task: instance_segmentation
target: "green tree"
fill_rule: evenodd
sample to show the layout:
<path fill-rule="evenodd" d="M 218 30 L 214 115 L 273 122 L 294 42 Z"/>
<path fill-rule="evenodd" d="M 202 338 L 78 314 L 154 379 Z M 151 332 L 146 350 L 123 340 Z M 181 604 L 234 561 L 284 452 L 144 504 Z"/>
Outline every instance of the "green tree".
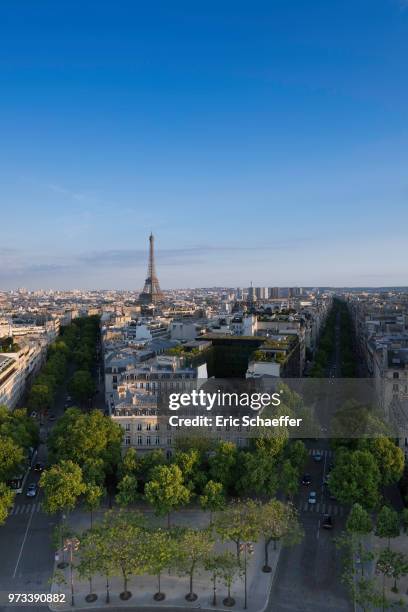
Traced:
<path fill-rule="evenodd" d="M 22 468 L 24 461 L 24 452 L 21 446 L 20 446 L 11 438 L 6 436 L 0 435 L 0 481 L 7 481 L 17 474 Z"/>
<path fill-rule="evenodd" d="M 182 573 L 186 573 L 189 578 L 189 592 L 186 596 L 187 601 L 195 601 L 197 597 L 193 590 L 193 580 L 195 572 L 199 566 L 204 566 L 206 559 L 212 550 L 214 545 L 213 539 L 209 530 L 183 529 L 178 530 L 177 545 L 177 555 L 176 562 L 178 570 Z"/>
<path fill-rule="evenodd" d="M 51 406 L 54 398 L 53 393 L 52 387 L 45 384 L 34 384 L 31 388 L 29 393 L 28 400 L 28 405 L 30 410 L 35 411 L 39 413 L 41 419 L 43 418 L 45 413 Z"/>
<path fill-rule="evenodd" d="M 91 530 L 93 526 L 93 514 L 95 510 L 100 507 L 101 502 L 104 494 L 104 490 L 102 486 L 92 483 L 88 483 L 90 484 L 86 484 L 85 495 L 85 507 L 89 510 L 90 514 L 90 518 Z"/>
<path fill-rule="evenodd" d="M 214 523 L 215 529 L 222 541 L 231 541 L 235 543 L 237 552 L 237 559 L 240 555 L 240 545 L 242 541 L 258 541 L 260 534 L 260 530 L 258 508 L 258 504 L 252 500 L 241 501 L 235 500 L 230 503 L 226 509 L 218 515 Z"/>
<path fill-rule="evenodd" d="M 270 543 L 273 541 L 276 548 L 276 541 L 281 541 L 286 545 L 293 545 L 299 542 L 303 535 L 301 527 L 299 523 L 296 511 L 292 504 L 285 504 L 278 500 L 274 499 L 264 504 L 258 504 L 255 518 L 258 528 L 260 536 L 264 538 L 264 561 L 263 572 L 270 572 L 268 553 Z"/>
<path fill-rule="evenodd" d="M 190 499 L 190 492 L 184 484 L 181 470 L 177 465 L 161 466 L 156 466 L 152 471 L 152 479 L 145 486 L 145 496 L 147 500 L 154 508 L 157 516 L 162 516 L 167 515 L 168 527 L 170 527 L 170 513 L 177 508 L 188 503 Z"/>
<path fill-rule="evenodd" d="M 222 484 L 211 480 L 206 483 L 203 492 L 199 499 L 201 508 L 205 511 L 210 511 L 210 527 L 212 524 L 213 513 L 222 510 L 225 506 L 226 502 Z"/>
<path fill-rule="evenodd" d="M 138 482 L 135 476 L 130 474 L 125 474 L 118 484 L 118 493 L 116 496 L 116 501 L 120 506 L 124 507 L 130 505 L 134 503 L 140 498 L 140 494 L 138 492 Z"/>
<path fill-rule="evenodd" d="M 224 488 L 224 490 L 229 491 L 232 487 L 234 483 L 237 458 L 238 455 L 236 445 L 230 442 L 220 442 L 209 458 L 209 474 L 211 479 L 222 484 Z"/>
<path fill-rule="evenodd" d="M 89 414 L 85 414 L 76 408 L 69 408 L 58 421 L 53 429 L 48 441 L 50 460 L 56 462 L 63 460 L 70 460 L 84 467 L 84 477 L 91 481 L 96 481 L 97 484 L 102 484 L 105 476 L 114 472 L 121 459 L 121 444 L 123 433 L 122 427 L 97 410 L 93 410 Z"/>
<path fill-rule="evenodd" d="M 335 465 L 330 475 L 329 486 L 330 491 L 341 503 L 348 504 L 360 503 L 365 509 L 372 509 L 378 504 L 379 498 L 379 488 L 381 477 L 376 460 L 370 452 L 357 450 L 353 451 L 349 451 L 345 449 L 341 449 L 336 454 L 336 458 Z"/>
<path fill-rule="evenodd" d="M 405 462 L 404 452 L 393 441 L 386 437 L 383 436 L 370 440 L 369 447 L 371 452 L 375 458 L 380 471 L 382 483 L 384 485 L 390 485 L 398 482 L 401 478 L 403 474 Z"/>
<path fill-rule="evenodd" d="M 161 601 L 165 598 L 165 594 L 161 590 L 161 573 L 168 567 L 170 567 L 177 554 L 177 543 L 168 530 L 159 529 L 151 530 L 146 532 L 146 555 L 147 573 L 157 576 L 158 586 L 158 590 L 153 597 L 157 601 Z"/>
<path fill-rule="evenodd" d="M 78 499 L 86 490 L 86 486 L 82 478 L 82 471 L 80 467 L 71 461 L 67 460 L 55 465 L 42 473 L 39 484 L 44 491 L 44 496 L 43 507 L 46 512 L 52 514 L 61 511 L 70 511 L 74 509 Z"/>
<path fill-rule="evenodd" d="M 288 459 L 283 462 L 281 467 L 280 476 L 280 488 L 284 494 L 288 496 L 292 500 L 294 496 L 297 492 L 299 488 L 299 471 L 297 467 L 293 465 L 289 459 Z"/>
<path fill-rule="evenodd" d="M 390 542 L 391 538 L 396 538 L 400 533 L 400 518 L 398 513 L 392 509 L 387 506 L 383 506 L 378 514 L 376 528 L 375 533 L 379 538 L 387 539 L 388 545 L 388 550 L 390 550 Z"/>
<path fill-rule="evenodd" d="M 227 606 L 234 605 L 235 601 L 231 596 L 231 587 L 235 578 L 241 575 L 243 571 L 241 564 L 235 555 L 229 551 L 227 551 L 217 556 L 217 558 L 220 575 L 223 580 L 224 584 L 227 588 L 227 597 L 223 603 Z"/>
<path fill-rule="evenodd" d="M 82 535 L 79 552 L 79 562 L 76 567 L 79 577 L 87 579 L 89 583 L 89 593 L 86 597 L 87 601 L 94 601 L 97 597 L 93 592 L 93 576 L 99 572 L 100 567 L 99 556 L 100 552 L 99 547 L 99 533 L 95 533 L 91 530 Z"/>
<path fill-rule="evenodd" d="M 131 593 L 128 589 L 128 585 L 129 577 L 133 574 L 142 574 L 146 568 L 146 553 L 144 533 L 144 517 L 140 513 L 120 510 L 120 512 L 109 511 L 105 516 L 102 525 L 103 534 L 106 539 L 113 565 L 122 574 L 123 584 L 123 591 L 120 595 L 122 600 L 130 599 Z"/>
<path fill-rule="evenodd" d="M 74 374 L 68 386 L 70 392 L 75 399 L 82 405 L 91 400 L 94 395 L 96 391 L 96 386 L 91 374 L 88 370 L 77 370 Z"/>
<path fill-rule="evenodd" d="M 13 505 L 14 499 L 14 492 L 4 483 L 0 481 L 0 527 L 6 521 L 9 511 Z"/>
<path fill-rule="evenodd" d="M 359 554 L 361 565 L 361 575 L 364 576 L 364 564 L 363 543 L 363 538 L 372 532 L 373 527 L 371 518 L 367 511 L 359 504 L 355 503 L 353 506 L 348 517 L 346 524 L 346 529 L 352 539 L 352 546 L 353 550 L 356 548 Z"/>

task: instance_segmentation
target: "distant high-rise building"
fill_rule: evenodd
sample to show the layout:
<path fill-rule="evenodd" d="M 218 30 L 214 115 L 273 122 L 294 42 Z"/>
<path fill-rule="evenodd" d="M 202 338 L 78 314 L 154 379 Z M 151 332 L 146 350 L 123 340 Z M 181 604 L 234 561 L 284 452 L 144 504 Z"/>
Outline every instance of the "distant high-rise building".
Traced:
<path fill-rule="evenodd" d="M 255 292 L 257 299 L 263 300 L 268 298 L 268 288 L 266 287 L 256 287 L 255 290 Z"/>
<path fill-rule="evenodd" d="M 269 287 L 269 293 L 268 297 L 271 298 L 279 298 L 280 293 L 279 292 L 279 287 Z"/>
<path fill-rule="evenodd" d="M 143 290 L 139 297 L 140 302 L 144 304 L 153 304 L 162 300 L 163 299 L 163 295 L 161 291 L 155 267 L 154 242 L 154 237 L 152 232 L 149 237 L 149 252 L 148 273 Z"/>

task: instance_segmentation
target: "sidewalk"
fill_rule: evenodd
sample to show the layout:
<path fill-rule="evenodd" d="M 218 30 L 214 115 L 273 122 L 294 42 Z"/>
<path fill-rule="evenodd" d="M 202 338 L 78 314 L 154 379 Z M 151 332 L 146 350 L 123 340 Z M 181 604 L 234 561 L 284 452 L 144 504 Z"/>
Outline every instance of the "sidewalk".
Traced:
<path fill-rule="evenodd" d="M 210 574 L 204 571 L 196 572 L 194 583 L 194 591 L 198 597 L 195 602 L 186 602 L 185 597 L 189 590 L 189 576 L 180 577 L 174 573 L 168 574 L 163 573 L 161 581 L 161 591 L 167 595 L 164 601 L 156 602 L 152 597 L 157 591 L 157 578 L 150 576 L 131 576 L 128 588 L 132 593 L 132 597 L 127 601 L 123 601 L 118 597 L 123 588 L 122 580 L 117 576 L 110 580 L 110 603 L 106 604 L 106 579 L 97 575 L 93 580 L 93 591 L 98 597 L 96 601 L 91 603 L 86 602 L 85 598 L 89 591 L 89 581 L 80 581 L 74 571 L 74 594 L 76 611 L 103 607 L 107 609 L 151 607 L 161 608 L 176 607 L 187 610 L 199 609 L 218 610 L 228 610 L 222 603 L 227 594 L 227 589 L 221 581 L 217 581 L 217 605 L 213 607 L 213 586 Z M 254 546 L 254 554 L 248 558 L 247 571 L 247 609 L 251 612 L 262 612 L 266 609 L 280 554 L 280 546 L 275 552 L 270 544 L 269 563 L 272 569 L 271 573 L 265 573 L 261 571 L 264 561 L 264 550 L 263 541 Z M 52 611 L 71 610 L 70 568 L 63 570 L 67 584 L 59 588 L 54 582 L 51 588 L 51 594 L 63 593 L 67 602 L 59 604 L 54 603 L 49 606 Z M 178 513 L 174 515 L 172 523 L 176 525 L 192 524 L 196 527 L 208 524 L 208 518 L 204 512 L 189 512 L 188 514 Z M 234 610 L 244 610 L 244 576 L 235 581 L 231 588 L 231 595 L 235 600 Z M 77 532 L 89 527 L 89 516 L 84 515 L 71 518 Z M 217 550 L 230 550 L 235 553 L 235 545 L 217 543 Z"/>

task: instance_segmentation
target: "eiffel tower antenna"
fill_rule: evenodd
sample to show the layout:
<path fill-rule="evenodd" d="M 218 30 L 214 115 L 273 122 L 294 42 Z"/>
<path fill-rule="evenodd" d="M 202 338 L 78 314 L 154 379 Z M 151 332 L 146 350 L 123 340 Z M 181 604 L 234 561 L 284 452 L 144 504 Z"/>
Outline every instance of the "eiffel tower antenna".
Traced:
<path fill-rule="evenodd" d="M 147 304 L 156 303 L 164 299 L 161 291 L 156 271 L 155 265 L 154 242 L 154 237 L 152 231 L 149 237 L 149 250 L 148 271 L 143 290 L 139 297 L 140 302 Z"/>

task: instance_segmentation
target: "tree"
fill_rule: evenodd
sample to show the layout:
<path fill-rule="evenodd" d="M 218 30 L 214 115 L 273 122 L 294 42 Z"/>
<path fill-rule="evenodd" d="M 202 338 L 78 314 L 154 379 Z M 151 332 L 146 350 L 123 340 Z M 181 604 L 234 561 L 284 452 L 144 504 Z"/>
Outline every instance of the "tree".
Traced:
<path fill-rule="evenodd" d="M 92 398 L 96 391 L 96 386 L 91 374 L 88 370 L 77 370 L 74 374 L 68 386 L 70 392 L 75 399 L 81 404 L 88 402 Z"/>
<path fill-rule="evenodd" d="M 103 484 L 105 476 L 111 474 L 119 463 L 121 456 L 121 445 L 123 434 L 123 428 L 108 417 L 104 415 L 98 410 L 94 410 L 86 415 L 76 408 L 69 408 L 57 422 L 49 438 L 48 443 L 51 461 L 70 460 L 84 467 L 84 474 L 88 480 L 94 481 L 98 484 Z"/>
<path fill-rule="evenodd" d="M 380 471 L 382 483 L 384 485 L 394 484 L 400 480 L 403 474 L 405 462 L 404 452 L 393 441 L 386 437 L 382 436 L 371 440 L 369 444 L 370 451 L 374 456 Z"/>
<path fill-rule="evenodd" d="M 86 486 L 82 478 L 82 471 L 80 467 L 71 461 L 67 460 L 55 465 L 42 473 L 39 484 L 44 491 L 44 496 L 43 507 L 46 512 L 52 514 L 63 510 L 68 511 L 73 510 L 80 495 L 85 492 Z"/>
<path fill-rule="evenodd" d="M 361 573 L 364 577 L 364 570 L 363 547 L 362 538 L 372 532 L 373 527 L 371 518 L 367 511 L 359 504 L 355 503 L 353 506 L 348 517 L 346 524 L 346 529 L 352 538 L 352 547 L 354 551 L 355 546 L 359 553 L 361 564 Z"/>
<path fill-rule="evenodd" d="M 274 499 L 265 504 L 258 504 L 256 511 L 256 521 L 258 525 L 259 533 L 264 539 L 264 550 L 265 556 L 263 569 L 264 573 L 272 571 L 269 565 L 268 552 L 269 545 L 272 540 L 276 548 L 276 541 L 282 540 L 287 545 L 292 545 L 300 541 L 303 534 L 302 530 L 298 521 L 296 510 L 292 504 L 285 504 L 278 500 Z"/>
<path fill-rule="evenodd" d="M 237 459 L 237 449 L 234 443 L 228 442 L 220 442 L 209 458 L 209 474 L 211 479 L 222 484 L 225 490 L 228 491 L 233 486 L 235 478 L 235 471 Z"/>
<path fill-rule="evenodd" d="M 9 511 L 13 505 L 14 499 L 14 492 L 4 483 L 0 481 L 0 527 L 6 521 Z"/>
<path fill-rule="evenodd" d="M 264 495 L 271 496 L 275 494 L 278 486 L 277 462 L 275 458 L 270 456 L 268 452 L 263 448 L 259 448 L 252 451 L 242 451 L 239 455 L 239 475 L 238 473 L 235 487 L 238 493 L 243 496 L 256 495 Z"/>
<path fill-rule="evenodd" d="M 86 507 L 90 512 L 91 530 L 93 526 L 93 512 L 100 506 L 102 498 L 104 494 L 104 489 L 99 485 L 91 483 L 86 485 L 85 494 L 85 503 Z"/>
<path fill-rule="evenodd" d="M 97 600 L 97 595 L 93 593 L 93 583 L 92 579 L 95 574 L 99 572 L 100 565 L 99 560 L 99 556 L 100 552 L 99 547 L 99 534 L 95 533 L 91 530 L 82 535 L 81 539 L 81 543 L 79 551 L 79 562 L 76 568 L 81 579 L 84 578 L 89 581 L 89 592 L 86 597 L 86 601 L 91 602 Z"/>
<path fill-rule="evenodd" d="M 190 499 L 190 492 L 184 484 L 182 474 L 180 468 L 176 465 L 165 465 L 155 467 L 152 471 L 152 480 L 145 485 L 145 496 L 147 500 L 154 508 L 157 516 L 162 516 L 167 515 L 168 521 L 168 527 L 170 527 L 170 513 L 175 509 L 188 503 Z"/>
<path fill-rule="evenodd" d="M 335 465 L 330 475 L 329 486 L 330 491 L 341 503 L 348 504 L 360 503 L 365 509 L 372 509 L 378 504 L 379 498 L 379 487 L 381 479 L 379 468 L 372 454 L 368 451 L 340 449 L 336 454 L 336 458 Z"/>
<path fill-rule="evenodd" d="M 30 409 L 39 413 L 42 420 L 45 413 L 50 407 L 53 401 L 53 390 L 51 386 L 44 384 L 34 384 L 31 388 L 29 394 L 28 401 L 28 405 Z"/>
<path fill-rule="evenodd" d="M 398 591 L 397 581 L 403 576 L 408 575 L 408 556 L 401 552 L 392 551 L 388 549 L 381 551 L 379 556 L 378 565 L 379 568 L 387 568 L 386 575 L 394 579 L 394 584 L 392 589 L 396 594 Z"/>
<path fill-rule="evenodd" d="M 138 482 L 135 476 L 130 474 L 125 474 L 119 482 L 118 487 L 118 493 L 116 496 L 116 501 L 120 506 L 124 507 L 133 504 L 141 497 L 137 490 Z"/>
<path fill-rule="evenodd" d="M 110 552 L 113 566 L 121 573 L 123 580 L 123 590 L 119 597 L 123 600 L 128 600 L 132 595 L 128 588 L 128 582 L 131 574 L 140 574 L 144 572 L 146 567 L 146 553 L 144 533 L 144 517 L 139 512 L 121 511 L 117 512 L 109 511 L 105 516 L 102 525 L 102 532 L 106 539 L 107 547 Z"/>
<path fill-rule="evenodd" d="M 252 500 L 243 501 L 237 500 L 230 503 L 227 509 L 219 514 L 215 522 L 215 529 L 223 541 L 232 541 L 236 544 L 237 558 L 240 556 L 240 545 L 242 541 L 258 541 L 260 532 L 258 509 L 258 504 Z"/>
<path fill-rule="evenodd" d="M 146 555 L 147 573 L 157 576 L 158 584 L 158 590 L 154 595 L 155 601 L 161 601 L 165 599 L 165 594 L 161 590 L 161 575 L 165 568 L 170 566 L 177 553 L 177 543 L 168 530 L 164 530 L 160 529 L 152 530 L 146 532 Z"/>
<path fill-rule="evenodd" d="M 378 514 L 376 528 L 375 533 L 378 537 L 383 538 L 388 540 L 388 550 L 390 550 L 390 542 L 391 538 L 397 537 L 400 533 L 400 518 L 397 512 L 387 506 L 383 506 Z"/>
<path fill-rule="evenodd" d="M 283 462 L 281 467 L 280 476 L 280 488 L 285 495 L 292 499 L 297 492 L 299 488 L 299 472 L 298 468 L 293 465 L 289 459 L 288 459 Z"/>
<path fill-rule="evenodd" d="M 239 561 L 235 555 L 229 551 L 213 556 L 212 560 L 213 574 L 213 580 L 215 580 L 217 576 L 223 579 L 224 584 L 227 588 L 227 596 L 223 602 L 225 606 L 232 606 L 235 604 L 235 600 L 231 596 L 231 587 L 235 578 L 242 574 L 243 570 Z M 211 569 L 211 564 L 207 562 L 206 567 Z"/>
<path fill-rule="evenodd" d="M 21 446 L 20 446 L 11 438 L 0 434 L 0 481 L 6 481 L 10 479 L 20 471 L 24 460 L 24 452 Z"/>
<path fill-rule="evenodd" d="M 112 558 L 109 539 L 106 532 L 106 523 L 99 523 L 93 528 L 92 532 L 93 536 L 92 543 L 97 554 L 96 559 L 96 571 L 105 577 L 106 581 L 106 603 L 110 603 L 110 579 L 115 573 L 117 569 L 115 566 L 116 559 Z"/>
<path fill-rule="evenodd" d="M 193 590 L 193 580 L 195 572 L 200 565 L 204 565 L 205 560 L 213 549 L 214 543 L 211 534 L 209 530 L 183 529 L 179 529 L 177 540 L 177 554 L 176 563 L 179 571 L 187 574 L 189 578 L 189 592 L 186 596 L 186 601 L 195 601 L 197 597 Z"/>
<path fill-rule="evenodd" d="M 226 502 L 222 484 L 211 480 L 206 483 L 203 492 L 199 499 L 201 508 L 205 511 L 210 511 L 210 527 L 212 524 L 212 520 L 214 512 L 222 510 L 225 506 Z"/>

